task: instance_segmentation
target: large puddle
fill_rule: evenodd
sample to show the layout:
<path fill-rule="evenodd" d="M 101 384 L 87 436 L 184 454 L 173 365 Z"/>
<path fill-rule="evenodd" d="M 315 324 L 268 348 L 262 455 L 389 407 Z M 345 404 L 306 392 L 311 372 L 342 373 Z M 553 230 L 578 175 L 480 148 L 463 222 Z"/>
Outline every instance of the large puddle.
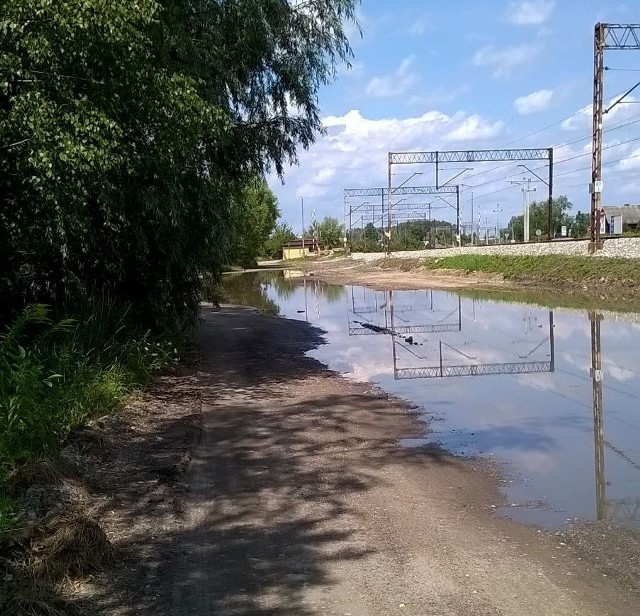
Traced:
<path fill-rule="evenodd" d="M 226 283 L 232 298 L 290 318 L 303 319 L 325 330 L 327 343 L 310 354 L 349 378 L 370 382 L 421 407 L 430 428 L 424 439 L 406 439 L 406 447 L 432 441 L 461 456 L 490 456 L 505 465 L 507 506 L 502 511 L 512 518 L 550 528 L 562 528 L 570 519 L 604 519 L 640 527 L 640 316 L 544 309 L 537 306 L 478 300 L 436 290 L 379 292 L 361 287 L 329 285 L 309 278 L 298 278 L 296 272 L 265 272 L 228 277 Z"/>

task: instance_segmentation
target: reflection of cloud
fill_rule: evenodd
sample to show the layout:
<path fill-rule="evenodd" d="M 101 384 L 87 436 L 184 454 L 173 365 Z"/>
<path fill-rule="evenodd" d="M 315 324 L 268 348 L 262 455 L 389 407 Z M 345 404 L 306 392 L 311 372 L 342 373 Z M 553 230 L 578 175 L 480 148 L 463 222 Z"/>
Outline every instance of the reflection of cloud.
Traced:
<path fill-rule="evenodd" d="M 551 392 L 557 389 L 552 376 L 545 374 L 538 373 L 534 374 L 527 374 L 519 375 L 518 380 L 520 384 L 526 387 L 534 388 L 539 390 Z"/>
<path fill-rule="evenodd" d="M 547 474 L 558 470 L 558 463 L 554 455 L 544 452 L 528 451 L 516 454 L 515 458 L 520 471 L 530 475 L 542 473 Z"/>
<path fill-rule="evenodd" d="M 583 312 L 579 313 L 563 312 L 556 311 L 554 318 L 554 332 L 556 340 L 571 340 L 577 337 L 586 339 L 587 345 L 590 335 L 590 323 L 587 317 L 587 314 Z"/>
<path fill-rule="evenodd" d="M 605 366 L 605 372 L 609 374 L 615 381 L 623 382 L 639 378 L 637 373 L 618 365 L 612 365 L 607 363 Z"/>

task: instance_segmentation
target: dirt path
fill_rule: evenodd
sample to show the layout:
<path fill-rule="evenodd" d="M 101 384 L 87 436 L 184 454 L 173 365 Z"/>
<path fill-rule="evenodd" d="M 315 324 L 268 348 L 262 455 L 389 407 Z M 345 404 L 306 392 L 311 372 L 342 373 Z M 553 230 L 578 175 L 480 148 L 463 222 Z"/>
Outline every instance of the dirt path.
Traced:
<path fill-rule="evenodd" d="M 418 433 L 418 423 L 402 404 L 330 373 L 302 353 L 319 339 L 306 324 L 261 316 L 245 308 L 206 313 L 202 334 L 202 435 L 187 473 L 183 521 L 147 538 L 155 563 L 127 613 L 202 616 L 348 614 L 352 616 L 451 614 L 640 614 L 640 598 L 580 562 L 564 541 L 494 517 L 489 511 L 498 498 L 491 474 L 436 450 L 409 451 L 398 446 L 397 438 Z"/>

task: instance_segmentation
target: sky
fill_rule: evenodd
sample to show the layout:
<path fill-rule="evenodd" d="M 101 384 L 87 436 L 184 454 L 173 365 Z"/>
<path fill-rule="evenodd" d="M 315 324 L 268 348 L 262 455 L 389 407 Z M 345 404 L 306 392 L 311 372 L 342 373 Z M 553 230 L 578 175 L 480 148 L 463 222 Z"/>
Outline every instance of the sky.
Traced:
<path fill-rule="evenodd" d="M 347 26 L 354 54 L 350 69 L 342 67 L 335 82 L 321 90 L 318 100 L 325 132 L 308 151 L 299 151 L 299 165 L 286 169 L 282 179 L 272 174 L 267 180 L 278 198 L 282 218 L 300 234 L 303 206 L 306 227 L 314 217 L 333 216 L 344 220 L 344 188 L 387 186 L 387 152 L 555 147 L 554 195 L 567 195 L 576 211 L 589 211 L 591 132 L 591 104 L 593 93 L 593 33 L 595 23 L 640 23 L 640 0 L 403 0 L 364 0 L 357 14 L 361 33 L 352 25 Z M 504 226 L 509 217 L 523 213 L 522 182 L 531 177 L 531 200 L 544 197 L 548 188 L 534 176 L 547 177 L 546 161 L 524 161 L 532 173 L 514 163 L 450 164 L 441 168 L 440 184 L 460 174 L 452 183 L 461 183 L 462 223 L 470 221 L 473 200 L 475 224 Z M 605 115 L 603 160 L 604 206 L 640 202 L 640 87 Z M 640 51 L 605 51 L 605 106 L 613 103 L 640 80 Z M 433 165 L 394 165 L 392 185 L 435 185 Z M 433 198 L 434 218 L 455 221 L 455 210 L 442 199 Z"/>

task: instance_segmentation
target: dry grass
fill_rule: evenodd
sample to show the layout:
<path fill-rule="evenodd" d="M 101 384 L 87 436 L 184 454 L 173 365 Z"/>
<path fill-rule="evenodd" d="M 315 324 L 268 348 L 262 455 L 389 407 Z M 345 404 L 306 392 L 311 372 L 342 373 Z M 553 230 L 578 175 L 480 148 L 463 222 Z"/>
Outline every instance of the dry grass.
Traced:
<path fill-rule="evenodd" d="M 61 486 L 63 480 L 63 475 L 60 466 L 60 461 L 56 461 L 49 459 L 41 459 L 16 468 L 9 474 L 6 480 L 7 489 L 12 493 L 24 493 L 31 485 Z"/>
<path fill-rule="evenodd" d="M 102 569 L 106 565 L 114 562 L 116 554 L 106 535 L 96 520 L 78 505 L 59 506 L 46 516 L 35 532 L 26 552 L 13 568 L 8 579 L 11 583 L 2 607 L 2 616 L 54 616 L 71 614 L 71 607 L 61 599 L 60 590 L 67 582 L 83 578 Z"/>
<path fill-rule="evenodd" d="M 42 530 L 32 542 L 30 558 L 27 566 L 34 575 L 58 581 L 82 577 L 101 569 L 104 565 L 114 561 L 115 551 L 99 524 L 86 512 L 79 507 L 73 506 L 56 509 L 45 518 Z"/>

